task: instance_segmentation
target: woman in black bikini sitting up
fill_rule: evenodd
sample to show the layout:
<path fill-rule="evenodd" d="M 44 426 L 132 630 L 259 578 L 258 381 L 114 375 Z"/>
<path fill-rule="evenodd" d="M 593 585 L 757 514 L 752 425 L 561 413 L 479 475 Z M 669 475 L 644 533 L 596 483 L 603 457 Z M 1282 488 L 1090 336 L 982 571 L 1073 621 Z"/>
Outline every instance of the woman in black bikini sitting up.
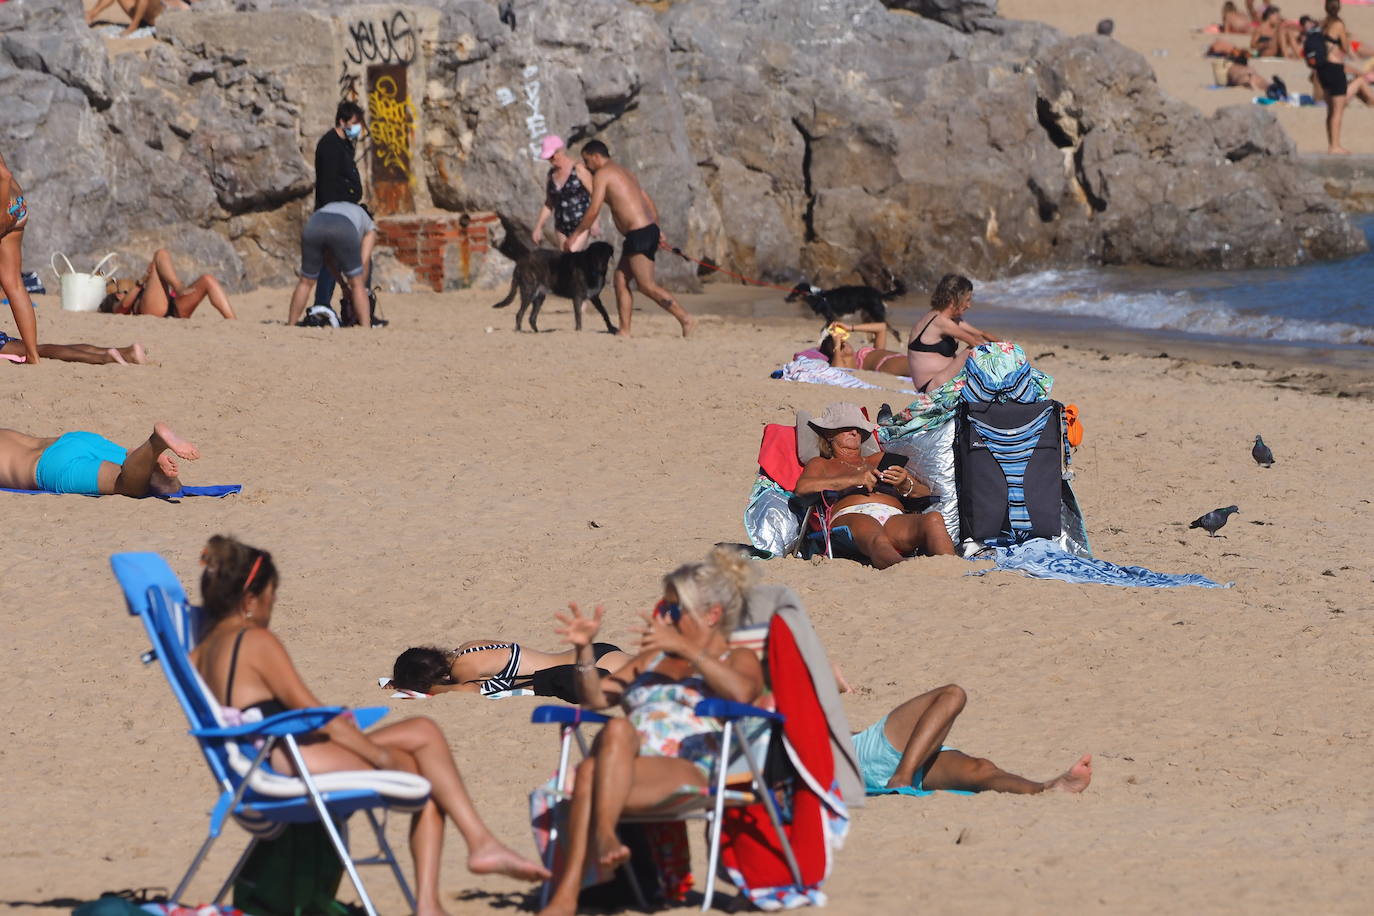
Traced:
<path fill-rule="evenodd" d="M 415 864 L 417 915 L 428 916 L 443 914 L 439 884 L 445 816 L 452 820 L 468 844 L 467 868 L 474 873 L 499 873 L 529 881 L 547 877 L 547 871 L 503 845 L 483 822 L 464 786 L 445 735 L 430 718 L 412 718 L 363 733 L 344 715 L 301 740 L 301 754 L 314 772 L 375 769 L 402 770 L 424 776 L 432 785 L 431 799 L 412 820 L 410 842 Z M 201 580 L 202 602 L 210 627 L 189 657 L 219 704 L 247 712 L 256 708 L 265 718 L 282 711 L 322 705 L 299 676 L 283 644 L 269 629 L 274 610 L 278 575 L 270 554 L 227 537 L 212 536 L 201 556 L 205 567 Z M 295 772 L 284 750 L 276 749 L 269 763 L 279 773 Z"/>
<path fill-rule="evenodd" d="M 881 372 L 902 376 L 908 372 L 907 361 L 900 358 L 905 354 L 885 349 L 887 326 L 882 323 L 871 323 L 851 325 L 836 322 L 828 327 L 824 338 L 817 348 L 834 367 Z M 872 336 L 873 344 L 855 349 L 847 342 L 850 333 L 865 333 Z"/>
<path fill-rule="evenodd" d="M 962 320 L 972 303 L 972 283 L 961 275 L 947 274 L 939 281 L 931 299 L 931 311 L 917 322 L 908 346 L 909 371 L 918 392 L 925 392 L 937 389 L 961 371 L 968 356 L 968 350 L 958 354 L 958 342 L 962 341 L 970 347 L 997 340 Z"/>
<path fill-rule="evenodd" d="M 527 648 L 517 643 L 492 640 L 467 641 L 452 651 L 433 647 L 408 648 L 396 658 L 393 668 L 392 687 L 418 693 L 467 692 L 488 696 L 513 689 L 530 688 L 538 695 L 559 697 L 577 703 L 574 680 L 575 651 L 544 652 Z M 596 643 L 593 647 L 597 667 L 614 672 L 631 660 L 629 656 L 610 643 Z"/>

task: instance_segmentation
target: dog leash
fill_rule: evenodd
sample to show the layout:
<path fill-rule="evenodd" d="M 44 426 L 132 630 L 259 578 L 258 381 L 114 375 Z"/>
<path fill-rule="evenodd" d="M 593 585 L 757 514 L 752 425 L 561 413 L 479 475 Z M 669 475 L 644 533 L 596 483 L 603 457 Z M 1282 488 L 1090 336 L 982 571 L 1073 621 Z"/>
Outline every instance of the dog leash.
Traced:
<path fill-rule="evenodd" d="M 660 236 L 659 244 L 660 248 L 668 251 L 684 259 L 711 270 L 725 274 L 746 284 L 775 289 L 789 294 L 793 292 L 793 288 L 785 287 L 765 281 L 750 278 L 714 264 L 694 258 L 684 253 L 680 248 L 668 245 L 666 241 Z"/>

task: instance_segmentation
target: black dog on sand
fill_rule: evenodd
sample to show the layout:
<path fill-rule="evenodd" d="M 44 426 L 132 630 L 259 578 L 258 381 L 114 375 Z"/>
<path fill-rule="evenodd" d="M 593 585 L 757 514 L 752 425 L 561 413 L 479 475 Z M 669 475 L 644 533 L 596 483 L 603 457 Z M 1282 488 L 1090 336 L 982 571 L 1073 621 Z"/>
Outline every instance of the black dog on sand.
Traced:
<path fill-rule="evenodd" d="M 837 321 L 858 317 L 867 322 L 888 324 L 886 301 L 905 295 L 906 288 L 901 279 L 892 276 L 890 289 L 883 293 L 868 285 L 854 285 L 822 290 L 805 282 L 797 284 L 785 298 L 789 303 L 803 298 L 810 308 L 829 325 Z"/>
<path fill-rule="evenodd" d="M 582 330 L 582 313 L 585 302 L 590 301 L 601 314 L 608 332 L 615 333 L 616 329 L 598 296 L 605 286 L 609 264 L 614 252 L 612 245 L 603 241 L 596 241 L 580 252 L 563 252 L 545 248 L 538 248 L 524 252 L 516 260 L 510 291 L 502 301 L 494 304 L 492 308 L 502 308 L 511 303 L 518 292 L 522 301 L 516 318 L 516 330 L 520 332 L 525 312 L 532 307 L 529 323 L 532 331 L 538 332 L 537 317 L 544 300 L 549 293 L 572 300 L 576 330 Z"/>

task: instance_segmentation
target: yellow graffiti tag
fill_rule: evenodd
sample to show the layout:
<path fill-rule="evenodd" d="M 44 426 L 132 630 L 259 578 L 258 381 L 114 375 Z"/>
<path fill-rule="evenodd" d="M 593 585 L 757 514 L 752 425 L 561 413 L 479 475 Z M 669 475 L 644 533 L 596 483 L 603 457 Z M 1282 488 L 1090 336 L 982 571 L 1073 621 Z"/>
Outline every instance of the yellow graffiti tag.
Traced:
<path fill-rule="evenodd" d="M 368 97 L 369 124 L 374 154 L 383 166 L 398 169 L 410 178 L 411 140 L 416 120 L 416 111 L 409 97 L 397 98 L 398 91 L 394 78 L 386 76 L 378 79 Z"/>

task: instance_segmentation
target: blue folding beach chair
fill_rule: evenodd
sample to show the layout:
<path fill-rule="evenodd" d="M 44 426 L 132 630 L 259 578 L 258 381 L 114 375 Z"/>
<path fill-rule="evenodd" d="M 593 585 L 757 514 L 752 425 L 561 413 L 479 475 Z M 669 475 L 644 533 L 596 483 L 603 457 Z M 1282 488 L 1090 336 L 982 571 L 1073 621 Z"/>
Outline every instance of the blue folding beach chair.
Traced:
<path fill-rule="evenodd" d="M 429 799 L 430 784 L 420 776 L 398 771 L 354 771 L 311 774 L 301 756 L 297 736 L 316 731 L 345 710 L 340 706 L 288 711 L 256 722 L 227 727 L 217 704 L 187 656 L 198 639 L 201 610 L 189 605 L 185 592 L 167 563 L 155 553 L 122 553 L 111 556 L 112 567 L 124 593 L 130 613 L 141 618 L 153 646 L 142 661 L 159 661 L 220 791 L 211 814 L 208 835 L 171 898 L 179 901 L 230 816 L 254 836 L 212 901 L 218 905 L 232 885 L 258 841 L 276 836 L 287 824 L 319 821 L 324 827 L 368 914 L 377 914 L 355 866 L 389 864 L 411 909 L 416 902 L 385 836 L 384 821 L 377 818 L 376 809 L 417 812 Z M 354 859 L 348 850 L 345 820 L 359 810 L 366 812 L 380 850 L 371 858 Z M 277 742 L 283 743 L 300 776 L 287 776 L 274 772 L 266 761 Z M 367 728 L 387 713 L 385 706 L 352 710 L 359 728 Z"/>

